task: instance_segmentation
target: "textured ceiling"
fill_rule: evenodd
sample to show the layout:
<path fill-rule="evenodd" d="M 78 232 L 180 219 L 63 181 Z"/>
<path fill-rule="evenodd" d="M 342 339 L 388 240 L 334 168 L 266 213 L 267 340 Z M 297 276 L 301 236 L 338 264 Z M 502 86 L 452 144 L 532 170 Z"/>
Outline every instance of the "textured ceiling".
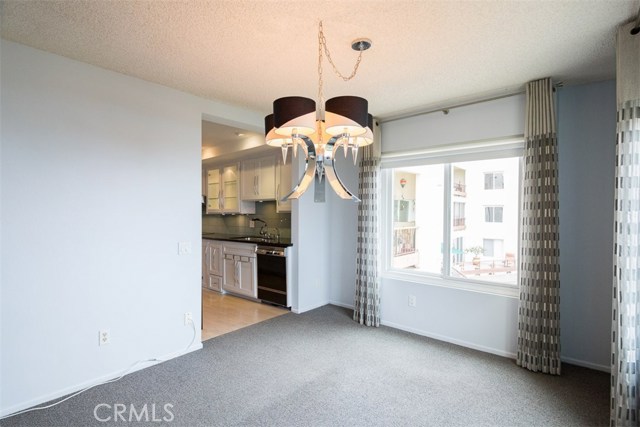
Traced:
<path fill-rule="evenodd" d="M 360 36 L 372 39 L 374 47 L 365 53 L 356 79 L 346 83 L 337 79 L 325 60 L 325 98 L 349 94 L 368 98 L 370 112 L 383 118 L 434 107 L 513 92 L 529 80 L 549 76 L 569 84 L 613 78 L 615 70 L 614 37 L 616 26 L 633 18 L 637 12 L 640 0 L 554 1 L 405 1 L 398 0 L 280 1 L 257 0 L 179 1 L 63 1 L 9 1 L 2 2 L 2 37 L 7 39 L 208 98 L 229 102 L 265 113 L 270 110 L 273 99 L 283 96 L 298 95 L 315 98 L 317 90 L 317 24 L 322 19 L 329 48 L 336 63 L 343 73 L 350 73 L 357 54 L 350 49 L 350 42 Z"/>

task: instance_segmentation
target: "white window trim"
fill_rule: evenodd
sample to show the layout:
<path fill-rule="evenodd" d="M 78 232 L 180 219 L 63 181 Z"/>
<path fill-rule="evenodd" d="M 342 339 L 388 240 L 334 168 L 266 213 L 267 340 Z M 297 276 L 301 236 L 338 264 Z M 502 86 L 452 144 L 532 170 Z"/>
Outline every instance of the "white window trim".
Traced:
<path fill-rule="evenodd" d="M 392 208 L 393 168 L 434 164 L 516 157 L 522 157 L 524 153 L 524 138 L 521 136 L 499 140 L 483 141 L 454 145 L 448 147 L 436 147 L 428 150 L 399 153 L 383 153 L 381 160 L 381 182 L 382 186 L 381 221 L 382 268 L 381 278 L 391 279 L 468 291 L 517 298 L 519 297 L 519 269 L 516 285 L 504 284 L 472 279 L 453 278 L 439 274 L 395 269 L 391 267 L 392 218 L 393 212 Z M 443 238 L 450 243 L 451 237 L 452 200 L 452 191 L 446 191 L 445 196 L 444 229 Z M 445 188 L 450 188 L 452 180 L 451 168 L 445 168 Z M 443 256 L 443 271 L 450 271 L 450 257 Z M 519 182 L 522 182 L 522 158 L 519 169 Z M 518 218 L 521 218 L 521 203 L 518 203 Z M 518 226 L 518 240 L 520 240 L 520 220 Z M 520 188 L 520 199 L 522 198 L 522 188 Z"/>
<path fill-rule="evenodd" d="M 435 146 L 424 150 L 416 150 L 400 152 L 390 152 L 381 154 L 381 169 L 426 165 L 431 164 L 463 162 L 478 160 L 493 159 L 523 156 L 523 151 L 524 139 L 522 135 L 505 138 L 490 140 L 484 140 L 439 146 Z"/>

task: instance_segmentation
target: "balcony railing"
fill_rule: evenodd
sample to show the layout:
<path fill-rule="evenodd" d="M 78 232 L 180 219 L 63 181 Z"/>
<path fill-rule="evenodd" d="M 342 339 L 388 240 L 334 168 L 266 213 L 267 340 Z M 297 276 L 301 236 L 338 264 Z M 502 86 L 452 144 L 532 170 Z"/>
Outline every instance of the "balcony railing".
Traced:
<path fill-rule="evenodd" d="M 468 262 L 455 262 L 452 267 L 463 277 L 468 277 L 488 275 L 504 274 L 517 273 L 517 261 L 514 255 L 510 253 L 507 253 L 504 258 L 491 258 Z"/>
<path fill-rule="evenodd" d="M 453 186 L 454 191 L 454 195 L 463 196 L 461 197 L 466 197 L 466 185 L 461 183 L 454 183 Z"/>
<path fill-rule="evenodd" d="M 394 252 L 394 256 L 399 256 L 408 254 L 416 252 L 416 227 L 401 227 L 394 229 L 394 243 L 393 248 Z"/>
<path fill-rule="evenodd" d="M 462 217 L 464 218 L 453 218 L 453 230 L 456 231 L 462 230 L 466 229 L 466 218 Z"/>

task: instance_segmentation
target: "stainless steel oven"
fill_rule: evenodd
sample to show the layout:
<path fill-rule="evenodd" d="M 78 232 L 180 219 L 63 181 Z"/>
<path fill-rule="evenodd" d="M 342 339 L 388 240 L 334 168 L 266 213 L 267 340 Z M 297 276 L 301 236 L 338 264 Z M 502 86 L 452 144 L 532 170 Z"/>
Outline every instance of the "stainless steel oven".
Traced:
<path fill-rule="evenodd" d="M 256 250 L 257 258 L 257 274 L 258 298 L 264 302 L 270 303 L 286 307 L 289 306 L 287 299 L 288 282 L 287 279 L 287 258 L 285 248 L 259 245 Z"/>

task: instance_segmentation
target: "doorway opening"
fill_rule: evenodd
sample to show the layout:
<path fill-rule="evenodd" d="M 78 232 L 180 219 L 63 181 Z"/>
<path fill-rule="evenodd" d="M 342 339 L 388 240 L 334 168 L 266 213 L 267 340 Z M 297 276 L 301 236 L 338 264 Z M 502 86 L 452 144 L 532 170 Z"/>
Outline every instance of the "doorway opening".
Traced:
<path fill-rule="evenodd" d="M 242 239 L 277 236 L 278 242 L 291 242 L 291 204 L 286 205 L 278 202 L 280 187 L 284 191 L 291 184 L 279 181 L 280 175 L 291 177 L 290 167 L 284 171 L 281 151 L 268 146 L 264 142 L 264 135 L 248 130 L 202 120 L 202 257 L 202 341 L 206 340 L 291 312 L 287 309 L 262 303 L 258 294 L 258 284 L 256 244 Z"/>

